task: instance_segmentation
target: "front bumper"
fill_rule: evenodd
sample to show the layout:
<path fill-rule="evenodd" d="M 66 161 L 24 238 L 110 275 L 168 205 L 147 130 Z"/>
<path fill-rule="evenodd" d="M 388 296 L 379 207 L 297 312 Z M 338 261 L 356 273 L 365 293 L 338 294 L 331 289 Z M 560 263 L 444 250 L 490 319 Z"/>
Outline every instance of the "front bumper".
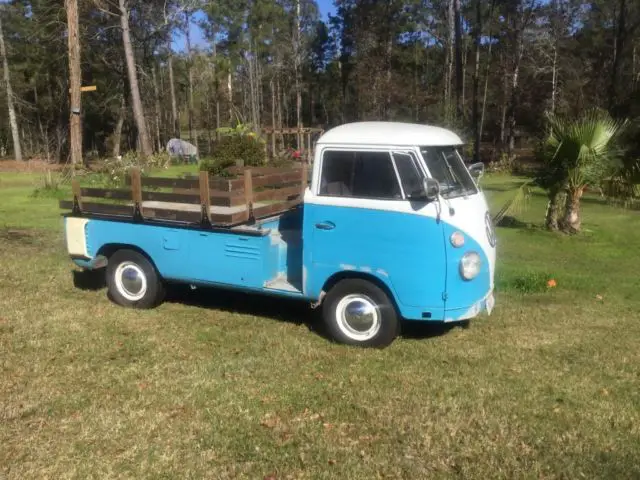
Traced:
<path fill-rule="evenodd" d="M 445 310 L 445 317 L 444 322 L 448 323 L 464 321 L 474 318 L 485 312 L 490 316 L 495 306 L 495 299 L 493 290 L 490 290 L 486 296 L 468 308 Z"/>

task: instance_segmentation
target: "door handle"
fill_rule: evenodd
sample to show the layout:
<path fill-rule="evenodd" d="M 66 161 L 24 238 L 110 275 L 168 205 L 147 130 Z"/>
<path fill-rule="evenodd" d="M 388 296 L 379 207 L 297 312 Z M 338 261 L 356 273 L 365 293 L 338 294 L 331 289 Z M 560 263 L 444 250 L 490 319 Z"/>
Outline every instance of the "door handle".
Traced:
<path fill-rule="evenodd" d="M 333 222 L 327 221 L 319 223 L 318 223 L 314 226 L 317 226 L 315 227 L 321 230 L 330 230 L 334 229 L 336 225 Z"/>

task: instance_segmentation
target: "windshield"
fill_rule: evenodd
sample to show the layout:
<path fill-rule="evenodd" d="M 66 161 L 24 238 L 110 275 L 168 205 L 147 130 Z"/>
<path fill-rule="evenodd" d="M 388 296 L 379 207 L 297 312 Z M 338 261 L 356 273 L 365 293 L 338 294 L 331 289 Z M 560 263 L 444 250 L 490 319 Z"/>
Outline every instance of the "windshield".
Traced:
<path fill-rule="evenodd" d="M 466 168 L 456 148 L 452 146 L 446 147 L 421 147 L 421 152 L 431 176 L 440 183 L 440 193 L 445 198 L 452 198 L 461 196 L 470 195 L 477 193 L 477 189 L 473 179 Z"/>

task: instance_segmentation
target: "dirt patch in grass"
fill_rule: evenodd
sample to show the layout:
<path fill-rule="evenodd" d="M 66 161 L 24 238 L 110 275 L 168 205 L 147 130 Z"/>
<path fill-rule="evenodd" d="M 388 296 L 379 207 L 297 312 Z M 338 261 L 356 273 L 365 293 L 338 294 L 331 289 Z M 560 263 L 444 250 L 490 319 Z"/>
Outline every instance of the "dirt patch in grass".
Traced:
<path fill-rule="evenodd" d="M 36 231 L 31 229 L 1 228 L 0 226 L 0 242 L 16 243 L 25 244 L 34 244 L 39 241 L 39 237 Z"/>

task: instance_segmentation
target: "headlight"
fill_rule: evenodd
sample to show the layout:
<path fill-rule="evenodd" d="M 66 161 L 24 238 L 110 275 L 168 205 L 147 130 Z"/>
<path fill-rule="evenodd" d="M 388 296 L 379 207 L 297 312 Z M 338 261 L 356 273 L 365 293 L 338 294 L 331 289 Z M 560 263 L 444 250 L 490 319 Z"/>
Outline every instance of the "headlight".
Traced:
<path fill-rule="evenodd" d="M 474 252 L 467 252 L 462 258 L 460 262 L 460 273 L 463 278 L 467 280 L 471 280 L 479 274 L 481 266 L 481 259 L 478 253 Z"/>

